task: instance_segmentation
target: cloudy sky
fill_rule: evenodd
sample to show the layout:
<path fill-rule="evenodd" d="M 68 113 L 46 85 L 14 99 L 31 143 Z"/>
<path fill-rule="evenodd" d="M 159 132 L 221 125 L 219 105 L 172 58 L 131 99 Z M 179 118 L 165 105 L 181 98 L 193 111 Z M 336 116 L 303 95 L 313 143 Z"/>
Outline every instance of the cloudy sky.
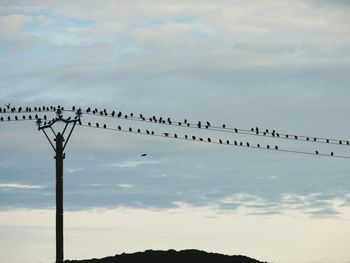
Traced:
<path fill-rule="evenodd" d="M 214 125 L 248 129 L 254 127 L 313 137 L 349 139 L 348 104 L 350 100 L 350 4 L 346 0 L 332 1 L 319 0 L 207 1 L 192 0 L 180 1 L 2 1 L 0 7 L 0 108 L 9 102 L 14 106 L 39 106 L 90 107 L 138 115 L 170 117 L 175 120 L 208 121 Z M 350 223 L 350 159 L 297 154 L 208 144 L 88 128 L 77 126 L 66 150 L 65 168 L 65 259 L 76 259 L 108 256 L 118 253 L 151 249 L 177 249 L 194 248 L 229 254 L 241 254 L 270 262 L 293 263 L 349 263 Z M 2 262 L 49 262 L 55 259 L 54 219 L 55 195 L 54 154 L 43 134 L 38 132 L 33 122 L 0 122 L 0 241 Z M 345 145 L 327 145 L 264 138 L 173 127 L 84 115 L 82 121 L 107 123 L 108 127 L 119 126 L 154 130 L 159 133 L 167 132 L 261 143 L 277 144 L 284 149 L 350 156 L 350 149 Z"/>

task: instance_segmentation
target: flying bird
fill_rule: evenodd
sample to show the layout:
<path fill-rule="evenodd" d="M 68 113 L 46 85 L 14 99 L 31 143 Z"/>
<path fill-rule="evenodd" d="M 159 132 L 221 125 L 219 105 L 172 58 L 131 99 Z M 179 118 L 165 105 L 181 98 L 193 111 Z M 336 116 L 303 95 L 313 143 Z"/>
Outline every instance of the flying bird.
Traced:
<path fill-rule="evenodd" d="M 140 157 L 144 157 L 148 155 L 145 153 L 140 155 L 142 156 Z"/>
<path fill-rule="evenodd" d="M 8 105 L 5 104 L 5 106 L 8 108 L 6 109 L 10 109 L 10 103 L 6 104 Z"/>

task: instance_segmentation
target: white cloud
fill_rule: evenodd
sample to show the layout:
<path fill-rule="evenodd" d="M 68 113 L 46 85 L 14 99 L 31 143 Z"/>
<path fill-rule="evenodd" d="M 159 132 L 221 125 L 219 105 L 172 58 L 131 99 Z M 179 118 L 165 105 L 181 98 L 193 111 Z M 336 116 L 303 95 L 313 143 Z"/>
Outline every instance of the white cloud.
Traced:
<path fill-rule="evenodd" d="M 123 188 L 127 189 L 135 187 L 135 185 L 131 184 L 118 184 L 117 186 L 121 188 Z"/>
<path fill-rule="evenodd" d="M 9 189 L 39 189 L 44 188 L 43 186 L 35 185 L 20 184 L 14 183 L 10 183 L 6 184 L 0 184 L 0 188 Z"/>
<path fill-rule="evenodd" d="M 116 163 L 112 164 L 112 166 L 122 168 L 129 168 L 138 167 L 142 165 L 153 164 L 159 164 L 159 161 L 154 161 L 151 160 L 147 161 L 127 161 L 119 163 Z"/>

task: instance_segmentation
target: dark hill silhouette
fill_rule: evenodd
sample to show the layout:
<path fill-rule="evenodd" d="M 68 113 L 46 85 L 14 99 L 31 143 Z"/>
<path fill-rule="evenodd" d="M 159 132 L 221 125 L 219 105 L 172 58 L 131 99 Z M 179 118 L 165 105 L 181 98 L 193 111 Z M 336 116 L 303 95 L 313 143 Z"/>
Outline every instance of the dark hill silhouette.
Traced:
<path fill-rule="evenodd" d="M 68 260 L 64 263 L 140 263 L 144 262 L 151 263 L 185 263 L 189 262 L 202 263 L 264 263 L 248 257 L 242 256 L 229 256 L 216 253 L 210 253 L 202 251 L 196 250 L 185 250 L 179 251 L 171 250 L 165 251 L 151 250 L 147 250 L 147 251 L 128 254 L 125 253 L 111 257 L 108 257 L 100 259 L 78 260 Z"/>

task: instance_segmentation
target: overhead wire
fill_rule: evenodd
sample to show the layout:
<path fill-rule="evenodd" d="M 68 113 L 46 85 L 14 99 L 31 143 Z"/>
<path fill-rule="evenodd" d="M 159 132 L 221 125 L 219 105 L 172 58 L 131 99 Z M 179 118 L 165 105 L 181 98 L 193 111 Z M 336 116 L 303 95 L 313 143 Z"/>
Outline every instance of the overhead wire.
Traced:
<path fill-rule="evenodd" d="M 239 142 L 230 140 L 222 139 L 218 139 L 216 140 L 208 138 L 207 139 L 193 135 L 185 135 L 181 136 L 176 134 L 167 133 L 157 133 L 153 131 L 137 129 L 130 127 L 126 128 L 122 128 L 119 124 L 117 128 L 108 127 L 106 124 L 100 125 L 98 122 L 94 125 L 90 124 L 85 124 L 81 123 L 79 126 L 90 128 L 108 130 L 116 132 L 119 132 L 136 134 L 152 136 L 164 138 L 181 140 L 186 141 L 200 142 L 221 145 L 233 146 L 235 147 L 250 148 L 262 150 L 291 153 L 309 155 L 329 157 L 335 158 L 339 158 L 350 159 L 350 156 L 340 155 L 336 155 L 332 152 L 328 154 L 317 151 L 313 152 L 302 151 L 283 149 L 276 145 L 271 146 L 269 145 L 264 146 L 260 144 L 254 144 L 247 142 Z"/>

